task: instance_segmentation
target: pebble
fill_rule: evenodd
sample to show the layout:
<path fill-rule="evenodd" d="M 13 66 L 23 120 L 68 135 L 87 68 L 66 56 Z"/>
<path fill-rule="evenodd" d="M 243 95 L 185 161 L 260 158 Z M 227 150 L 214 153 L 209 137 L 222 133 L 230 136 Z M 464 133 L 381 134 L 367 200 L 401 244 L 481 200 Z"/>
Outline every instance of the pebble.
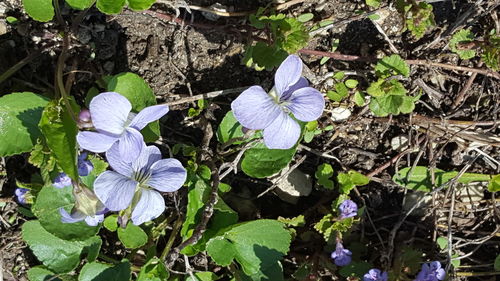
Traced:
<path fill-rule="evenodd" d="M 332 120 L 338 122 L 338 121 L 342 121 L 347 119 L 351 116 L 351 112 L 349 109 L 342 107 L 336 107 L 331 110 L 331 116 Z"/>
<path fill-rule="evenodd" d="M 279 182 L 275 191 L 279 198 L 284 201 L 292 204 L 296 204 L 300 196 L 307 196 L 311 193 L 312 189 L 312 183 L 310 177 L 298 169 L 294 169 L 287 177 Z M 281 172 L 286 174 L 286 169 Z"/>

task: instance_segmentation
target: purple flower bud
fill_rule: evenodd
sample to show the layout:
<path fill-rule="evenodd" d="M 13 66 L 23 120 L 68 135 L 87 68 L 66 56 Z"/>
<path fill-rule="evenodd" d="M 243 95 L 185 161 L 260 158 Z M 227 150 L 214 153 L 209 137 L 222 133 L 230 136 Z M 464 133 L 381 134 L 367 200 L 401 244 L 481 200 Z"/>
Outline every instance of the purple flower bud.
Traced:
<path fill-rule="evenodd" d="M 363 280 L 364 281 L 386 281 L 388 280 L 388 276 L 387 272 L 381 272 L 381 270 L 377 269 L 371 269 L 364 275 Z"/>
<path fill-rule="evenodd" d="M 93 127 L 90 111 L 87 109 L 82 109 L 79 114 L 78 122 L 78 126 L 81 128 L 89 128 Z"/>
<path fill-rule="evenodd" d="M 64 173 L 60 173 L 54 180 L 53 186 L 57 188 L 63 188 L 72 185 L 72 183 L 71 179 L 68 175 Z"/>
<path fill-rule="evenodd" d="M 421 271 L 419 272 L 415 281 L 437 281 L 444 280 L 446 274 L 439 261 L 434 261 L 432 262 L 423 264 L 422 267 Z"/>
<path fill-rule="evenodd" d="M 331 258 L 334 259 L 334 263 L 338 266 L 345 266 L 351 263 L 352 258 L 351 257 L 352 254 L 350 250 L 344 248 L 341 242 L 337 242 L 335 251 L 331 253 Z"/>
<path fill-rule="evenodd" d="M 345 200 L 340 204 L 339 209 L 340 215 L 340 219 L 343 219 L 356 216 L 358 208 L 356 203 L 354 201 L 350 200 Z"/>
<path fill-rule="evenodd" d="M 86 160 L 87 156 L 87 154 L 85 151 L 78 156 L 78 164 L 77 162 L 78 174 L 81 176 L 86 176 L 90 174 L 90 173 L 93 169 L 94 168 L 92 163 L 90 161 Z"/>
<path fill-rule="evenodd" d="M 26 195 L 29 191 L 28 189 L 22 188 L 16 188 L 15 193 L 18 202 L 23 205 L 30 204 L 27 201 Z"/>

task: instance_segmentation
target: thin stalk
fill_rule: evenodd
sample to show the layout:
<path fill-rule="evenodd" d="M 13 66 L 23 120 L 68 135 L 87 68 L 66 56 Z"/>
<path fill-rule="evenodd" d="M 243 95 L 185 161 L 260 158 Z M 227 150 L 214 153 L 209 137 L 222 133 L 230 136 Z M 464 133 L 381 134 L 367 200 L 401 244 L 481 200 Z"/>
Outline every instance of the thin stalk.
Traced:
<path fill-rule="evenodd" d="M 183 220 L 180 217 L 174 224 L 173 228 L 166 245 L 160 257 L 160 260 L 162 261 L 166 260 L 165 259 L 169 253 L 175 240 L 180 229 L 182 225 Z"/>

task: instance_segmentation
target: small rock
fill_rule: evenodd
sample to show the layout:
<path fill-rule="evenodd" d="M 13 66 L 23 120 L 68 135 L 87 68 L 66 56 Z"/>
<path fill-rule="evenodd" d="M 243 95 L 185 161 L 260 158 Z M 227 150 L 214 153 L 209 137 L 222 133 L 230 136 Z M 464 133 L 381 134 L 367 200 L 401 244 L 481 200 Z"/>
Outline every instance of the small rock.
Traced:
<path fill-rule="evenodd" d="M 398 136 L 397 136 L 391 139 L 391 145 L 392 149 L 396 151 L 400 151 L 406 149 L 408 146 L 408 139 L 406 136 L 402 135 Z"/>
<path fill-rule="evenodd" d="M 425 215 L 432 202 L 432 194 L 419 191 L 408 191 L 406 194 L 405 198 L 404 205 L 402 206 L 405 213 L 407 212 L 414 207 L 421 198 L 423 196 L 424 198 L 421 204 L 415 208 L 411 214 L 412 215 L 421 216 Z"/>
<path fill-rule="evenodd" d="M 8 30 L 8 28 L 6 22 L 4 20 L 0 20 L 0 36 L 6 34 Z"/>
<path fill-rule="evenodd" d="M 287 178 L 282 180 L 279 182 L 275 191 L 279 198 L 284 201 L 292 204 L 296 204 L 300 196 L 307 196 L 311 193 L 312 189 L 312 183 L 310 177 L 304 173 L 297 169 L 295 169 L 289 174 Z M 282 173 L 286 173 L 287 171 L 283 169 Z"/>
<path fill-rule="evenodd" d="M 338 121 L 342 121 L 347 119 L 351 116 L 351 112 L 349 109 L 342 107 L 338 107 L 331 110 L 331 116 L 332 120 L 338 122 Z"/>

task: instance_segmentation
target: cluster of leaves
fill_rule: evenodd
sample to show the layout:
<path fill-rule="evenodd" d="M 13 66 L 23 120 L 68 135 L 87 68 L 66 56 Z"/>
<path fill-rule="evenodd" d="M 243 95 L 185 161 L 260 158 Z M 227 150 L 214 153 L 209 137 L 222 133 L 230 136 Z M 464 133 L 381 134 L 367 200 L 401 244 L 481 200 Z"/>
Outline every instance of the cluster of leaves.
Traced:
<path fill-rule="evenodd" d="M 433 6 L 425 1 L 405 0 L 396 0 L 396 6 L 397 10 L 401 13 L 405 24 L 405 29 L 409 30 L 416 39 L 422 38 L 430 27 L 435 26 L 434 14 L 433 13 Z"/>
<path fill-rule="evenodd" d="M 460 58 L 465 60 L 474 58 L 477 54 L 479 50 L 481 54 L 481 58 L 485 65 L 494 71 L 500 70 L 500 35 L 496 35 L 496 30 L 491 30 L 485 37 L 485 41 L 477 40 L 475 35 L 470 29 L 462 29 L 454 34 L 449 43 L 450 48 L 454 53 L 458 54 Z"/>
<path fill-rule="evenodd" d="M 364 94 L 359 91 L 358 88 L 359 84 L 358 80 L 354 79 L 347 79 L 344 71 L 339 71 L 334 74 L 333 77 L 336 82 L 334 85 L 334 90 L 327 91 L 327 95 L 330 100 L 337 102 L 341 102 L 344 98 L 348 97 L 353 92 L 352 99 L 357 106 L 363 106 L 365 102 L 365 98 Z"/>
<path fill-rule="evenodd" d="M 121 12 L 125 5 L 126 5 L 133 10 L 138 11 L 149 9 L 156 0 L 65 0 L 65 3 L 70 7 L 77 10 L 84 10 L 89 8 L 95 4 L 100 11 L 106 14 L 117 14 Z M 24 8 L 30 17 L 38 21 L 45 22 L 52 20 L 55 14 L 55 12 L 52 0 L 23 0 L 23 4 Z"/>
<path fill-rule="evenodd" d="M 259 30 L 263 30 L 268 36 L 265 40 L 254 43 L 249 43 L 246 47 L 243 62 L 246 66 L 255 68 L 256 70 L 271 69 L 278 66 L 289 54 L 293 53 L 302 48 L 307 44 L 309 37 L 308 31 L 302 22 L 298 19 L 288 17 L 284 14 L 275 14 L 267 16 L 263 14 L 266 10 L 260 7 L 256 14 L 252 14 L 249 18 L 251 26 Z M 307 20 L 308 18 L 302 19 Z"/>
<path fill-rule="evenodd" d="M 315 119 L 315 121 L 308 122 L 305 126 L 304 135 L 304 139 L 303 137 L 304 142 L 309 143 L 311 142 L 314 137 L 314 136 L 319 135 L 325 132 L 333 130 L 333 125 L 329 125 L 324 128 L 320 128 L 318 127 L 318 123 Z"/>
<path fill-rule="evenodd" d="M 405 114 L 410 113 L 414 110 L 416 101 L 421 97 L 419 96 L 414 97 L 407 95 L 408 92 L 402 83 L 398 80 L 398 76 L 408 77 L 410 73 L 410 69 L 406 62 L 397 55 L 393 54 L 380 60 L 375 67 L 375 73 L 379 80 L 372 82 L 366 92 L 372 97 L 369 106 L 372 112 L 377 116 L 386 116 L 390 114 L 397 115 L 401 113 Z"/>

